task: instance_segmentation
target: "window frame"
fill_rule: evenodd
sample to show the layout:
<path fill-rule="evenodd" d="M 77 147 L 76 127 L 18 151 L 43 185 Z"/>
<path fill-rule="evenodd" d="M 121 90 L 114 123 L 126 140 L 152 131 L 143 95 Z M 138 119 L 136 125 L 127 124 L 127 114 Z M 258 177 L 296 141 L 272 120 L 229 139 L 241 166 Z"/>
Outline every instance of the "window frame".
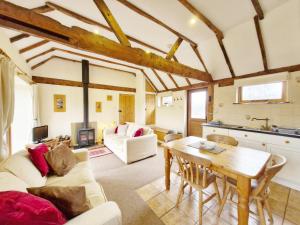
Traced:
<path fill-rule="evenodd" d="M 265 104 L 274 103 L 281 103 L 286 102 L 287 94 L 287 81 L 277 81 L 279 82 L 274 82 L 264 83 L 256 84 L 246 85 L 238 87 L 238 103 L 242 104 L 255 103 L 267 103 Z M 243 96 L 242 95 L 243 91 L 243 87 L 258 85 L 274 84 L 272 83 L 274 83 L 281 83 L 282 85 L 282 93 L 281 98 L 277 99 L 270 99 L 252 100 L 243 100 Z"/>
<path fill-rule="evenodd" d="M 161 96 L 161 106 L 169 106 L 174 104 L 174 102 L 173 95 L 167 95 L 165 96 Z M 172 102 L 169 104 L 164 104 L 164 103 L 163 99 L 167 97 L 172 99 Z"/>

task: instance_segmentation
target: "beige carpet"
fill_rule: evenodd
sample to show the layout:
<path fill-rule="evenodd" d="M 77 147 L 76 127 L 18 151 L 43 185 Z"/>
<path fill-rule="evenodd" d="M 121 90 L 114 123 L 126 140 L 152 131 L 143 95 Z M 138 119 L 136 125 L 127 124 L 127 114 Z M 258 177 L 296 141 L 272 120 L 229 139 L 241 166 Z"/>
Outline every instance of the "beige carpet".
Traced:
<path fill-rule="evenodd" d="M 164 175 L 164 162 L 162 149 L 160 147 L 159 149 L 158 155 L 132 164 L 126 165 L 113 154 L 91 159 L 93 171 L 96 178 L 102 185 L 108 199 L 109 200 L 117 202 L 122 212 L 123 225 L 164 225 L 155 214 L 136 192 L 135 190 Z"/>

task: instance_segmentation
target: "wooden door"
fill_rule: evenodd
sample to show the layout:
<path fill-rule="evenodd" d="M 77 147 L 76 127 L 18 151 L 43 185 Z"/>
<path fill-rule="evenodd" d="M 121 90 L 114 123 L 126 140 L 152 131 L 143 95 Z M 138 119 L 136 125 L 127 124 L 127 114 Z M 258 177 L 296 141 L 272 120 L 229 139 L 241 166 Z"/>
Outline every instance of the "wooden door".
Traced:
<path fill-rule="evenodd" d="M 119 97 L 119 122 L 120 124 L 124 124 L 126 122 L 134 122 L 135 120 L 135 97 L 134 95 L 124 94 L 120 94 Z"/>
<path fill-rule="evenodd" d="M 146 125 L 156 124 L 155 123 L 155 95 L 151 94 L 146 94 Z"/>
<path fill-rule="evenodd" d="M 195 136 L 202 137 L 202 125 L 200 124 L 207 122 L 208 102 L 208 95 L 207 88 L 202 88 L 204 89 L 200 89 L 192 90 L 188 91 L 188 116 L 187 121 L 188 125 L 187 130 L 188 136 Z"/>

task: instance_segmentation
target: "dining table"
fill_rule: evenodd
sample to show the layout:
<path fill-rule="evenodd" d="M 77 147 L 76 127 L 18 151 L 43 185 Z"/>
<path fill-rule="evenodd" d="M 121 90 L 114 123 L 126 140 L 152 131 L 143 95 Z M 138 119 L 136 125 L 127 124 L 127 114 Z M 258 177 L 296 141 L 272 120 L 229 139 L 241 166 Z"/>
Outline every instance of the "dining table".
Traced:
<path fill-rule="evenodd" d="M 240 146 L 234 146 L 216 143 L 216 145 L 225 150 L 219 153 L 213 153 L 209 150 L 200 148 L 200 149 L 194 147 L 195 143 L 200 142 L 206 143 L 206 139 L 193 136 L 189 136 L 163 144 L 164 149 L 165 167 L 165 186 L 168 191 L 170 188 L 171 162 L 172 157 L 170 150 L 175 150 L 187 153 L 193 156 L 207 159 L 211 161 L 211 170 L 223 176 L 229 177 L 237 181 L 238 205 L 237 209 L 238 211 L 238 225 L 248 225 L 249 215 L 249 204 L 251 189 L 251 180 L 258 180 L 263 174 L 268 163 L 271 158 L 271 154 L 268 152 Z"/>

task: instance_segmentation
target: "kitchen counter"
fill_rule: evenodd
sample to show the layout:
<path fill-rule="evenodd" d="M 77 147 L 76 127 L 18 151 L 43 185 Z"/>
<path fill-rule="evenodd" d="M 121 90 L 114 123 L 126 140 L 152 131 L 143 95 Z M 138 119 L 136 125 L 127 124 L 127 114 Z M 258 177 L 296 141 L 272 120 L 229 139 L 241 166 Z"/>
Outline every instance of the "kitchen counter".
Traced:
<path fill-rule="evenodd" d="M 224 124 L 220 125 L 210 124 L 206 123 L 201 125 L 205 126 L 219 128 L 235 130 L 245 131 L 252 132 L 268 134 L 272 135 L 283 136 L 287 137 L 298 138 L 300 139 L 300 134 L 294 134 L 279 132 L 269 131 L 253 128 L 243 126 L 233 125 Z"/>

